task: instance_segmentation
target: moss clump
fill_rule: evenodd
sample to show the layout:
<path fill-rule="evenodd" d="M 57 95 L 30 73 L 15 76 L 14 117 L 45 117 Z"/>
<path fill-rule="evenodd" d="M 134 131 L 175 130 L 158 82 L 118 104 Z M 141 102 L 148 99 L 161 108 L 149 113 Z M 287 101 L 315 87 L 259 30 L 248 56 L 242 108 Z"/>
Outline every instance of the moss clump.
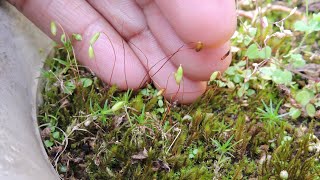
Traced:
<path fill-rule="evenodd" d="M 212 82 L 206 94 L 194 104 L 187 106 L 167 102 L 163 97 L 157 95 L 158 91 L 151 85 L 136 92 L 120 92 L 114 87 L 109 87 L 98 79 L 91 73 L 76 64 L 75 57 L 70 53 L 72 46 L 68 43 L 62 48 L 56 48 L 54 58 L 48 58 L 43 73 L 43 103 L 39 109 L 39 118 L 41 134 L 49 156 L 62 178 L 67 179 L 210 179 L 248 179 L 252 178 L 267 179 L 280 179 L 280 173 L 286 171 L 290 179 L 319 179 L 320 172 L 319 155 L 320 151 L 319 130 L 320 125 L 315 116 L 311 116 L 306 113 L 305 107 L 301 106 L 294 98 L 296 92 L 307 89 L 317 97 L 317 84 L 298 74 L 293 75 L 290 84 L 280 83 L 275 79 L 265 79 L 248 67 L 256 63 L 265 62 L 261 59 L 251 59 L 247 61 L 238 61 L 246 58 L 245 51 L 240 51 L 235 54 L 232 65 L 226 72 L 224 76 Z M 280 58 L 288 54 L 293 48 L 292 39 L 277 40 L 273 38 L 268 45 L 277 49 L 272 53 L 282 66 L 275 66 L 271 60 L 265 63 L 264 67 L 275 67 L 280 74 L 291 60 Z M 269 27 L 265 29 L 258 28 L 254 36 L 256 43 L 262 45 L 266 35 L 278 31 L 278 27 Z M 271 12 L 265 15 L 271 19 L 285 18 L 287 14 Z M 301 111 L 301 116 L 293 118 L 288 112 L 293 107 Z M 250 44 L 238 43 L 235 38 L 233 45 L 245 50 Z M 244 24 L 240 24 L 239 33 L 246 37 Z M 316 97 L 308 102 L 318 109 Z M 120 107 L 115 111 L 112 107 L 120 102 Z M 286 29 L 291 27 L 290 23 L 285 22 Z M 254 27 L 261 27 L 258 22 Z M 252 74 L 248 80 L 248 74 Z"/>

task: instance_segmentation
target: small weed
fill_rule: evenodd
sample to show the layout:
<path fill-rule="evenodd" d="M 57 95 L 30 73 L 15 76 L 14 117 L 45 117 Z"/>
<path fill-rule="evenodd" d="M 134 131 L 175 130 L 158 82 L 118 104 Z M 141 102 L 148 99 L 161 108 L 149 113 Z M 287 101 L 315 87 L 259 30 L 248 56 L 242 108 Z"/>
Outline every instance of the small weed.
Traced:
<path fill-rule="evenodd" d="M 272 101 L 271 99 L 270 102 L 269 106 L 265 104 L 265 103 L 262 99 L 262 101 L 264 108 L 265 109 L 257 108 L 258 112 L 258 114 L 260 117 L 262 119 L 266 121 L 272 122 L 276 124 L 280 123 L 280 120 L 285 116 L 289 114 L 289 113 L 282 114 L 280 115 L 278 114 L 282 101 L 283 100 L 281 100 L 274 109 Z"/>

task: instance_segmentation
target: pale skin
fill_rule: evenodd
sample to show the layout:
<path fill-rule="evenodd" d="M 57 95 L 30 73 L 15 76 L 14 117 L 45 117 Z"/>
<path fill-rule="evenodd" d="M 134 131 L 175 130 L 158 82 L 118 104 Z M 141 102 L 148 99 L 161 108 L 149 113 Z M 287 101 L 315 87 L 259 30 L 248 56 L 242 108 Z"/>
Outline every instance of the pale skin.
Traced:
<path fill-rule="evenodd" d="M 164 96 L 171 101 L 173 97 L 181 103 L 190 103 L 194 101 L 205 92 L 210 75 L 216 71 L 222 72 L 230 65 L 231 55 L 224 57 L 230 49 L 229 40 L 236 28 L 235 0 L 110 0 L 7 0 L 12 4 L 44 32 L 54 40 L 58 42 L 62 31 L 58 29 L 58 36 L 53 36 L 50 32 L 50 22 L 55 21 L 63 27 L 67 34 L 78 33 L 84 37 L 82 41 L 73 43 L 75 53 L 79 62 L 90 69 L 105 82 L 112 84 L 116 84 L 119 88 L 124 90 L 129 88 L 138 89 L 143 85 L 151 80 L 159 90 L 164 90 Z M 105 35 L 101 35 L 94 45 L 95 59 L 91 60 L 88 55 L 89 40 L 97 32 L 104 32 L 112 42 L 112 46 Z M 180 86 L 175 82 L 174 74 L 181 64 L 183 68 L 184 76 Z M 203 46 L 200 51 L 197 47 L 197 42 L 201 42 Z M 112 48 L 113 46 L 116 54 L 116 59 Z M 164 58 L 174 54 L 170 59 Z"/>

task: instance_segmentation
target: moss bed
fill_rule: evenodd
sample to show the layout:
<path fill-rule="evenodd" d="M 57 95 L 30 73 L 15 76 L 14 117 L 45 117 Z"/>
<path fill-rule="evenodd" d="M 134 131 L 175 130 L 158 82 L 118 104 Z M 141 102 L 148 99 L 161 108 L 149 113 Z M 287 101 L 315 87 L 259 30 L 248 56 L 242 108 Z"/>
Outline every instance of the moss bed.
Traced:
<path fill-rule="evenodd" d="M 305 34 L 296 30 L 294 23 L 302 18 L 294 14 L 284 21 L 283 27 L 293 32 L 294 36 L 270 39 L 267 44 L 272 49 L 271 56 L 262 67 L 274 67 L 284 72 L 289 71 L 293 77 L 289 83 L 263 78 L 259 72 L 255 73 L 245 82 L 248 72 L 253 72 L 255 64 L 263 62 L 262 57 L 252 58 L 248 49 L 252 43 L 265 47 L 264 41 L 268 35 L 282 31 L 274 23 L 288 16 L 290 11 L 267 10 L 264 15 L 270 24 L 264 29 L 260 21 L 254 22 L 246 16 L 240 16 L 238 32 L 244 39 L 232 38 L 232 45 L 239 50 L 234 52 L 232 65 L 223 76 L 213 80 L 205 94 L 196 102 L 191 105 L 180 105 L 175 102 L 166 101 L 151 84 L 136 92 L 130 91 L 122 92 L 101 82 L 94 74 L 77 64 L 71 52 L 71 46 L 68 42 L 56 47 L 53 57 L 49 57 L 42 72 L 43 86 L 42 94 L 43 102 L 39 109 L 39 121 L 41 135 L 49 157 L 62 179 L 285 179 L 286 172 L 290 179 L 319 179 L 320 171 L 319 155 L 320 151 L 320 108 L 319 83 L 317 75 L 312 76 L 306 67 L 319 67 L 319 32 L 309 33 L 302 47 L 298 47 Z M 299 48 L 294 54 L 300 54 L 305 62 L 304 69 L 286 68 L 293 62 L 285 56 L 290 54 L 294 48 Z M 292 1 L 283 1 L 272 3 L 291 10 L 295 7 L 299 7 L 296 13 L 306 14 L 303 7 L 307 4 Z M 310 91 L 312 97 L 305 107 L 298 94 L 305 91 Z M 254 3 L 238 5 L 243 12 L 253 11 L 258 7 Z M 257 5 L 265 8 L 268 1 Z M 313 17 L 311 9 L 306 19 Z M 245 27 L 253 28 L 256 32 L 248 31 Z M 273 60 L 278 60 L 278 65 L 272 65 Z M 310 112 L 310 106 L 314 107 L 315 113 Z M 114 109 L 116 104 L 119 108 Z"/>

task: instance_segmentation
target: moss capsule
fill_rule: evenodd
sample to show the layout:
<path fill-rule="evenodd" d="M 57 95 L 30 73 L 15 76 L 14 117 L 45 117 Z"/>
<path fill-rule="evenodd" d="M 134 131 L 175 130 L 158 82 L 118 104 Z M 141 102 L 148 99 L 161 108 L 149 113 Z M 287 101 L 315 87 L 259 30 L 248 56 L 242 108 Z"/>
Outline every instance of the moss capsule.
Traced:
<path fill-rule="evenodd" d="M 197 42 L 195 50 L 197 52 L 201 51 L 203 49 L 204 45 L 200 40 L 199 42 Z"/>
<path fill-rule="evenodd" d="M 230 50 L 220 59 L 222 60 L 226 59 L 230 54 Z"/>

